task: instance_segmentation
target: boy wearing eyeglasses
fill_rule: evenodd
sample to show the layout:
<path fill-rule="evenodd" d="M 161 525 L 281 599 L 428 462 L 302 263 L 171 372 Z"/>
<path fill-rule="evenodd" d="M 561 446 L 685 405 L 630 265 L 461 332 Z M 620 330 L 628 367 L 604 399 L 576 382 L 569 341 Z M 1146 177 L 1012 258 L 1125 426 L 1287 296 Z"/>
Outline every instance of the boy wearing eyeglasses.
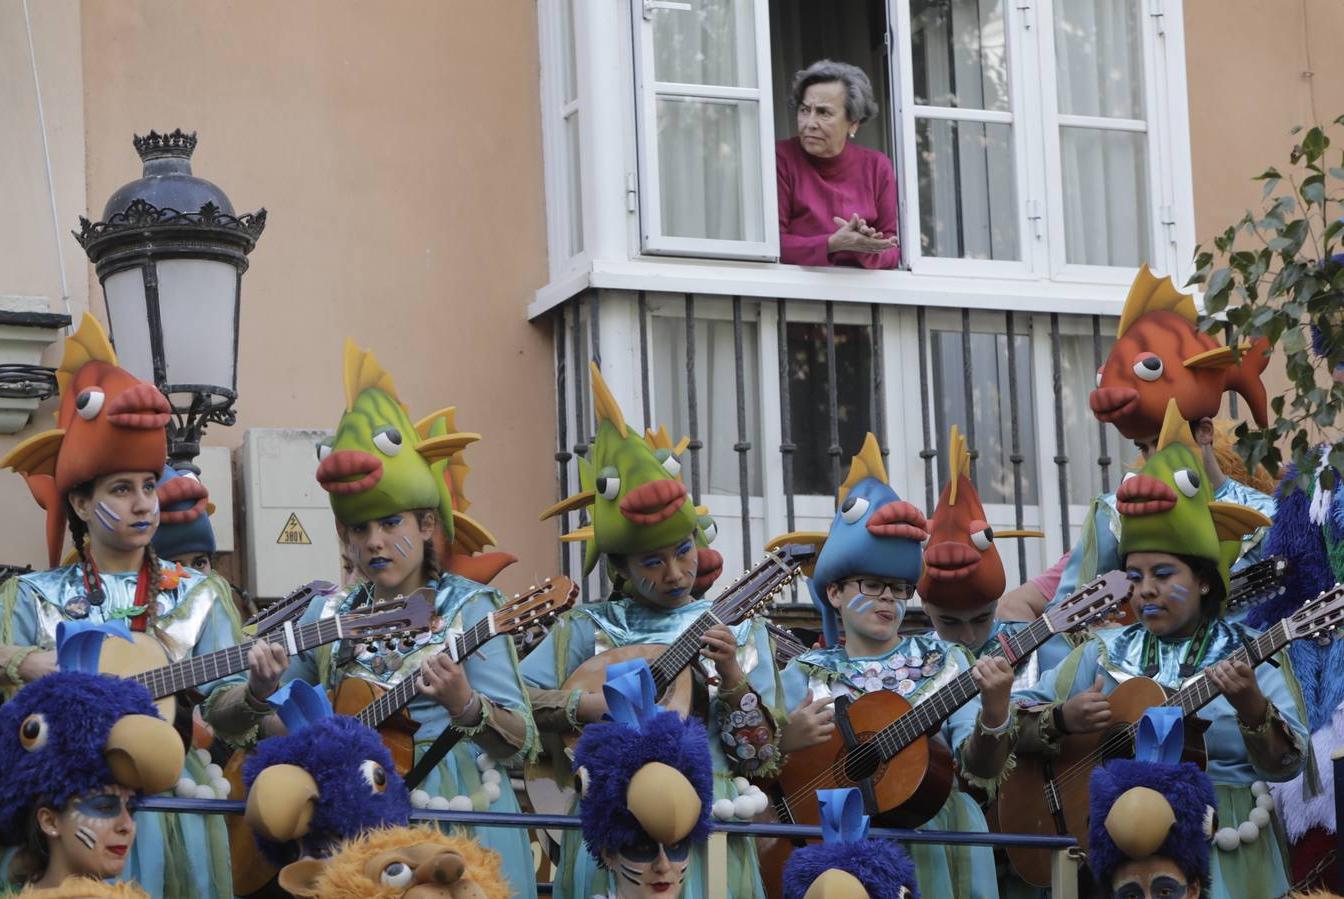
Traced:
<path fill-rule="evenodd" d="M 966 649 L 928 634 L 902 635 L 899 628 L 922 567 L 921 543 L 927 538 L 927 522 L 919 509 L 901 499 L 889 485 L 876 440 L 870 433 L 839 492 L 839 509 L 827 535 L 788 535 L 775 541 L 823 543 L 809 587 L 822 619 L 826 648 L 812 650 L 794 659 L 781 675 L 789 718 L 781 732 L 781 751 L 793 752 L 825 742 L 837 732 L 832 702 L 841 695 L 854 699 L 879 689 L 895 692 L 914 705 L 933 695 L 961 672 L 971 669 L 982 694 L 946 719 L 937 736 L 954 748 L 963 775 L 971 782 L 990 786 L 1001 776 L 1015 740 L 1015 718 L 1008 703 L 1014 672 L 1004 659 L 986 658 L 976 661 Z M 923 894 L 981 899 L 998 896 L 993 853 L 989 848 L 921 844 L 911 848 Z M 935 830 L 987 831 L 986 821 L 974 800 L 954 788 L 943 808 L 922 827 Z"/>

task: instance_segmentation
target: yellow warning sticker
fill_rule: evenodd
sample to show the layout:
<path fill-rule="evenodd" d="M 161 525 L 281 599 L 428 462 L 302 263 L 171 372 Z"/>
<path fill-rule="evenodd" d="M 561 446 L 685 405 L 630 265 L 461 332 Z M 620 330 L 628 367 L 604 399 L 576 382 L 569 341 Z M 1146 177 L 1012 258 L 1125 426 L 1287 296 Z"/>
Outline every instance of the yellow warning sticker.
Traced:
<path fill-rule="evenodd" d="M 297 517 L 296 513 L 291 513 L 277 539 L 277 544 L 288 545 L 311 545 L 309 536 Z"/>

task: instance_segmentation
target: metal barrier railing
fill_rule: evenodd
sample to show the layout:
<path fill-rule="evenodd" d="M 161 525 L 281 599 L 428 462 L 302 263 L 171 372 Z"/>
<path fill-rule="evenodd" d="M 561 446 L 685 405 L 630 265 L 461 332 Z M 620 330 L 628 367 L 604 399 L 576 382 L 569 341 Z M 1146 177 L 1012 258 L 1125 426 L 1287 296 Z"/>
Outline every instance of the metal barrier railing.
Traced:
<path fill-rule="evenodd" d="M 925 843 L 947 845 L 1012 846 L 1050 850 L 1053 858 L 1051 895 L 1057 899 L 1077 899 L 1077 877 L 1076 842 L 1072 837 L 1036 835 L 872 828 L 871 837 L 895 839 L 905 843 Z M 483 827 L 523 827 L 531 829 L 578 829 L 581 821 L 577 816 L 546 815 L 522 813 L 463 812 L 416 809 L 410 815 L 411 820 Z M 727 872 L 727 835 L 813 839 L 822 838 L 821 828 L 814 826 L 779 824 L 736 824 L 713 821 L 708 850 L 708 871 Z M 141 801 L 140 809 L 145 811 L 205 814 L 242 814 L 245 808 L 244 801 L 167 797 L 148 797 Z M 708 899 L 729 899 L 725 881 L 712 877 L 708 887 Z"/>

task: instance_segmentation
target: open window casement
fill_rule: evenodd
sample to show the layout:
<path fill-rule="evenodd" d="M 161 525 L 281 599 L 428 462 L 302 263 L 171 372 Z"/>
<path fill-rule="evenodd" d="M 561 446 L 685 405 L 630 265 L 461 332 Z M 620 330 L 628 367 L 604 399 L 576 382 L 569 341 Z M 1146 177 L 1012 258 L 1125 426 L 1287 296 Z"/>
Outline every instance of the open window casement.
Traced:
<path fill-rule="evenodd" d="M 641 249 L 643 253 L 774 261 L 779 255 L 774 158 L 773 112 L 770 89 L 767 0 L 631 0 L 635 55 Z"/>

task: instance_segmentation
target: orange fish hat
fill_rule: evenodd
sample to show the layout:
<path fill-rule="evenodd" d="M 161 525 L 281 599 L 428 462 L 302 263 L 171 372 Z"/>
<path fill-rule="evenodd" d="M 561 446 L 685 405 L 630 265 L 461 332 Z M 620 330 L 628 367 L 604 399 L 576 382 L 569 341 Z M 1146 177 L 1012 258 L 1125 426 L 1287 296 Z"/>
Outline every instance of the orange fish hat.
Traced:
<path fill-rule="evenodd" d="M 171 409 L 161 391 L 119 367 L 114 350 L 97 320 L 86 312 L 78 330 L 66 340 L 62 364 L 56 373 L 62 398 L 56 415 L 58 427 L 33 436 L 15 446 L 0 462 L 0 466 L 21 473 L 39 506 L 47 511 L 47 540 L 50 565 L 58 565 L 65 535 L 65 498 L 72 488 L 106 474 L 122 471 L 162 472 L 166 459 L 166 429 Z"/>
<path fill-rule="evenodd" d="M 1006 587 L 1006 576 L 1002 561 L 994 543 L 996 537 L 1043 536 L 1039 531 L 1003 531 L 996 534 L 988 523 L 984 507 L 969 477 L 970 455 L 966 439 L 953 424 L 949 442 L 949 476 L 929 523 L 930 534 L 924 553 L 924 571 L 917 584 L 917 591 L 923 600 L 950 610 L 971 610 L 980 608 L 1000 598 Z"/>
<path fill-rule="evenodd" d="M 1268 342 L 1263 340 L 1236 348 L 1222 345 L 1212 336 L 1199 330 L 1198 315 L 1192 296 L 1180 292 L 1169 277 L 1158 280 L 1144 264 L 1133 281 L 1120 318 L 1116 343 L 1098 374 L 1097 387 L 1090 396 L 1090 407 L 1098 420 L 1113 424 L 1128 440 L 1152 439 L 1161 429 L 1168 400 L 1175 399 L 1182 416 L 1189 422 L 1217 416 L 1224 391 L 1233 390 L 1244 397 L 1258 426 L 1267 427 L 1266 391 L 1260 377 L 1268 363 Z"/>

